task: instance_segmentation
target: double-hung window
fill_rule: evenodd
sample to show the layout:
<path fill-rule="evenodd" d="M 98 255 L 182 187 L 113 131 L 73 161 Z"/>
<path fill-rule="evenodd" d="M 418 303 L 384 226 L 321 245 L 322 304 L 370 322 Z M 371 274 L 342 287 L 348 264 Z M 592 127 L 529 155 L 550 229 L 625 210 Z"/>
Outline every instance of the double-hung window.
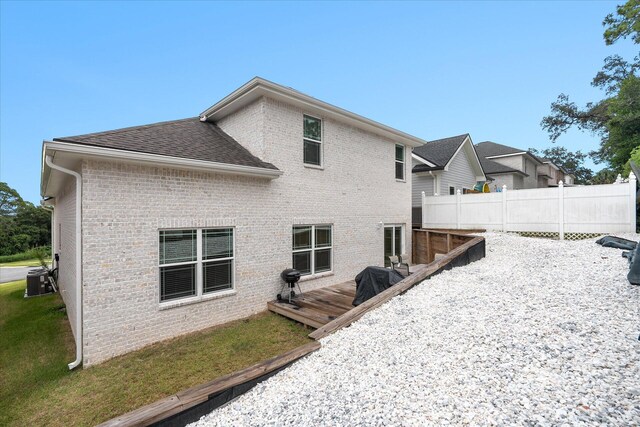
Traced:
<path fill-rule="evenodd" d="M 405 145 L 395 144 L 395 178 L 398 180 L 405 180 Z"/>
<path fill-rule="evenodd" d="M 198 296 L 233 289 L 234 273 L 234 228 L 216 228 L 214 229 L 161 230 L 159 234 L 160 302 Z"/>
<path fill-rule="evenodd" d="M 332 225 L 302 225 L 293 227 L 293 268 L 299 270 L 302 275 L 309 275 L 333 270 L 332 269 Z"/>
<path fill-rule="evenodd" d="M 322 166 L 322 123 L 321 119 L 315 118 L 304 114 L 303 119 L 303 161 L 305 164 L 317 166 Z"/>

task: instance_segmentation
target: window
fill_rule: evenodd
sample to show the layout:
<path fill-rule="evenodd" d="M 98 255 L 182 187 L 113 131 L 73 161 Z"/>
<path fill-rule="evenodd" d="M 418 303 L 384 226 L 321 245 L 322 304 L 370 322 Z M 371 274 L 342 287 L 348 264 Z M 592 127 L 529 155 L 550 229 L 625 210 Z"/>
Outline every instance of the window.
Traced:
<path fill-rule="evenodd" d="M 449 195 L 454 195 L 456 194 L 455 187 L 451 186 L 449 188 Z"/>
<path fill-rule="evenodd" d="M 303 115 L 303 162 L 310 165 L 321 166 L 322 164 L 322 123 L 321 119 L 311 117 L 311 116 Z"/>
<path fill-rule="evenodd" d="M 307 275 L 330 271 L 332 270 L 332 225 L 304 225 L 304 226 L 293 226 L 293 268 L 299 270 L 302 275 Z"/>
<path fill-rule="evenodd" d="M 405 147 L 399 144 L 395 144 L 395 176 L 397 180 L 405 180 L 405 170 L 404 166 L 405 158 Z"/>
<path fill-rule="evenodd" d="M 161 302 L 233 289 L 234 235 L 234 228 L 221 228 L 219 229 L 170 230 L 160 230 L 159 235 L 160 302 Z"/>

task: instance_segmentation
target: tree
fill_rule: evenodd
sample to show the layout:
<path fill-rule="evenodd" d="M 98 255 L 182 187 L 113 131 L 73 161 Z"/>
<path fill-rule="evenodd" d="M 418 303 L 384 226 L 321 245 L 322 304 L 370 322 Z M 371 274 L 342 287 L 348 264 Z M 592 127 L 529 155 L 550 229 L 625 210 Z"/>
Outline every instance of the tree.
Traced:
<path fill-rule="evenodd" d="M 640 57 L 636 56 L 632 62 L 628 62 L 616 54 L 606 58 L 603 69 L 595 76 L 591 84 L 604 90 L 608 97 L 600 101 L 587 103 L 584 108 L 580 108 L 565 94 L 559 95 L 557 100 L 551 104 L 551 113 L 542 119 L 541 125 L 549 134 L 550 140 L 555 143 L 559 137 L 572 127 L 592 133 L 601 138 L 600 149 L 589 153 L 596 163 L 605 163 L 616 173 L 622 172 L 633 148 L 638 145 L 637 136 L 640 132 L 640 107 L 637 75 L 640 71 Z M 607 44 L 612 44 L 621 38 L 631 37 L 634 43 L 640 43 L 640 0 L 629 0 L 626 4 L 617 8 L 617 15 L 609 14 L 604 21 L 605 28 L 604 37 Z"/>
<path fill-rule="evenodd" d="M 596 185 L 599 184 L 611 184 L 616 181 L 618 174 L 614 171 L 610 169 L 606 168 L 595 173 L 592 180 L 592 184 Z"/>
<path fill-rule="evenodd" d="M 593 174 L 591 170 L 584 166 L 584 162 L 588 155 L 580 151 L 572 152 L 561 146 L 547 148 L 541 151 L 531 148 L 528 150 L 537 156 L 549 159 L 556 165 L 562 167 L 575 175 L 575 184 L 589 184 L 592 182 Z"/>
<path fill-rule="evenodd" d="M 25 202 L 16 190 L 10 187 L 4 182 L 0 182 L 0 255 L 9 255 L 25 251 L 35 247 L 50 245 L 50 213 L 41 206 L 36 206 L 29 202 Z"/>
<path fill-rule="evenodd" d="M 8 186 L 7 182 L 0 182 L 0 216 L 4 217 L 11 216 L 15 215 L 19 207 L 23 205 L 24 201 L 16 190 Z"/>
<path fill-rule="evenodd" d="M 617 6 L 616 11 L 617 16 L 613 14 L 608 14 L 604 19 L 603 24 L 606 28 L 604 34 L 604 38 L 607 45 L 612 45 L 621 38 L 626 38 L 631 35 L 633 43 L 640 44 L 640 0 L 629 0 L 626 4 Z"/>

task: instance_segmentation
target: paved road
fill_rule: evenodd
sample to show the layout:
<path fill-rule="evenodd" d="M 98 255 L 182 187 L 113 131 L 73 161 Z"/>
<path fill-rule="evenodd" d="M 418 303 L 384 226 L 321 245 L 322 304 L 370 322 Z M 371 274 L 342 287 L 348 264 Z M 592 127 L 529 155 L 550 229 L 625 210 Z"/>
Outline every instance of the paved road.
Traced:
<path fill-rule="evenodd" d="M 12 281 L 25 279 L 28 272 L 30 270 L 38 268 L 39 267 L 0 267 L 0 283 L 3 283 Z"/>

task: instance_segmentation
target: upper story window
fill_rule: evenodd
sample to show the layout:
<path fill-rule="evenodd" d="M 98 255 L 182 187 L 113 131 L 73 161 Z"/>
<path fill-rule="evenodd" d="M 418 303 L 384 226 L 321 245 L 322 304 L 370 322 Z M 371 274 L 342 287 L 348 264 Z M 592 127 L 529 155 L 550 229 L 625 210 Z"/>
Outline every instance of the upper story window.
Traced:
<path fill-rule="evenodd" d="M 405 180 L 405 145 L 395 144 L 395 178 L 398 180 Z"/>
<path fill-rule="evenodd" d="M 322 120 L 304 114 L 303 119 L 303 160 L 305 164 L 320 166 L 322 165 Z"/>

